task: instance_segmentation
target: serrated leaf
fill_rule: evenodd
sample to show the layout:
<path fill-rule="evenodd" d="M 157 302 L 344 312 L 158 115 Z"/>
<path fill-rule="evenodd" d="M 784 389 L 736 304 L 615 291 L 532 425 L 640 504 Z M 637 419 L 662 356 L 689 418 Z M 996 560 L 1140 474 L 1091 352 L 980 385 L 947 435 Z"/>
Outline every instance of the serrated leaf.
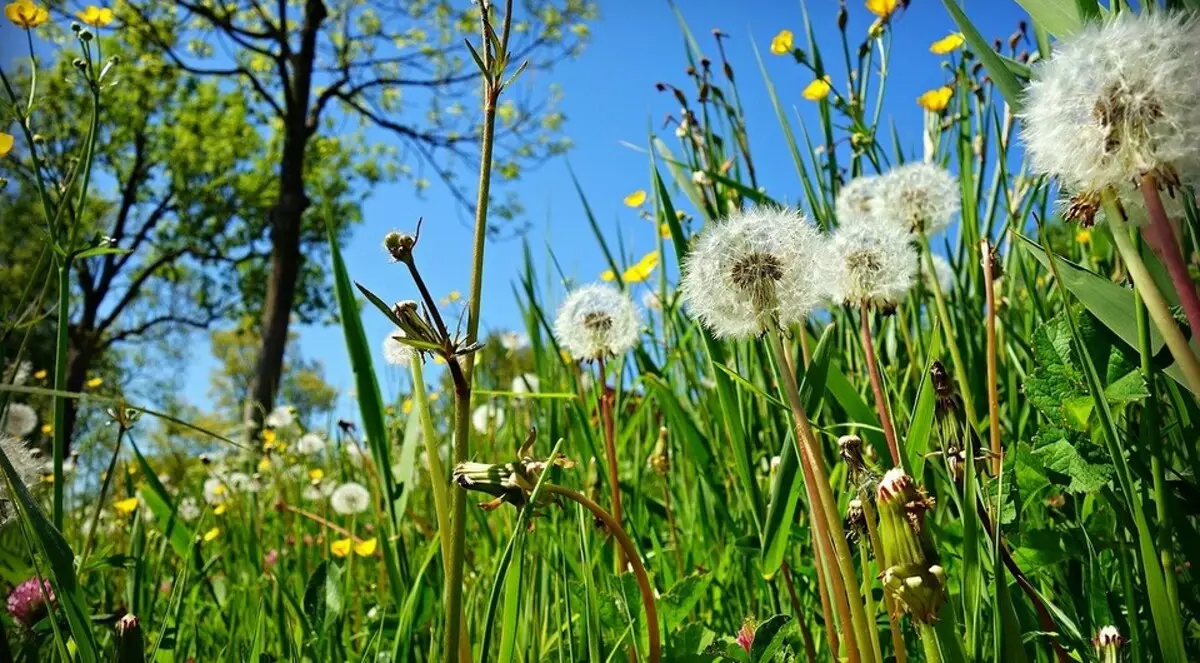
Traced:
<path fill-rule="evenodd" d="M 661 623 L 665 632 L 670 633 L 680 627 L 684 621 L 707 591 L 712 577 L 708 574 L 692 574 L 675 583 L 660 599 L 657 606 Z"/>
<path fill-rule="evenodd" d="M 1074 493 L 1089 493 L 1098 490 L 1108 483 L 1112 477 L 1113 469 L 1110 464 L 1099 464 L 1088 462 L 1070 442 L 1065 439 L 1060 440 L 1040 447 L 1034 450 L 1033 455 L 1040 459 L 1046 469 L 1070 478 L 1065 490 Z"/>
<path fill-rule="evenodd" d="M 774 655 L 782 646 L 783 642 L 782 633 L 784 628 L 793 618 L 789 615 L 780 614 L 771 617 L 759 624 L 755 630 L 754 637 L 750 652 L 750 660 L 754 663 L 764 663 L 771 660 Z"/>

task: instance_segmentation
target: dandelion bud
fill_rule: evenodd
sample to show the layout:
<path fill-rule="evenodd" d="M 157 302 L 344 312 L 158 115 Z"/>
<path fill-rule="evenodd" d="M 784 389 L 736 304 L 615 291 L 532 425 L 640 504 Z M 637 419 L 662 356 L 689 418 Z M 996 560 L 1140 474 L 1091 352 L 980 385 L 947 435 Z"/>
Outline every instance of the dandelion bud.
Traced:
<path fill-rule="evenodd" d="M 666 90 L 666 86 L 664 83 L 658 82 L 656 84 L 655 82 L 655 87 L 656 91 L 661 92 L 662 92 Z"/>
<path fill-rule="evenodd" d="M 86 29 L 83 29 L 78 32 L 78 37 L 85 42 L 89 42 L 95 37 L 91 31 Z"/>
<path fill-rule="evenodd" d="M 933 500 L 924 494 L 902 468 L 893 468 L 882 478 L 877 491 L 880 536 L 885 570 L 882 575 L 883 585 L 901 607 L 917 623 L 928 624 L 936 620 L 938 611 L 944 599 L 945 570 L 937 563 L 936 550 L 928 530 L 924 525 L 924 515 L 933 505 Z"/>
<path fill-rule="evenodd" d="M 81 71 L 86 70 L 87 64 L 85 60 L 81 58 L 74 58 L 72 61 L 72 66 L 77 69 Z"/>
<path fill-rule="evenodd" d="M 843 461 L 847 464 L 849 477 L 852 483 L 857 483 L 858 479 L 866 470 L 865 464 L 862 453 L 862 441 L 859 436 L 851 434 L 840 437 L 838 441 L 839 454 Z"/>
<path fill-rule="evenodd" d="M 694 66 L 689 65 L 686 69 L 685 72 L 689 77 L 693 77 L 697 75 L 697 72 Z"/>
<path fill-rule="evenodd" d="M 70 24 L 70 28 L 73 33 L 79 33 L 82 29 L 82 25 L 79 23 L 74 21 Z"/>
<path fill-rule="evenodd" d="M 866 530 L 866 522 L 863 505 L 860 499 L 856 498 L 848 502 L 844 525 L 847 539 L 850 543 L 857 544 Z"/>
<path fill-rule="evenodd" d="M 119 619 L 115 627 L 117 638 L 117 655 L 116 659 L 118 663 L 141 663 L 145 660 L 144 639 L 138 618 L 132 614 L 127 614 Z"/>
<path fill-rule="evenodd" d="M 839 31 L 845 32 L 848 22 L 848 11 L 844 0 L 842 1 L 839 8 L 836 19 Z"/>
<path fill-rule="evenodd" d="M 410 262 L 412 255 L 412 250 L 415 245 L 415 240 L 413 236 L 395 231 L 391 231 L 386 234 L 383 241 L 383 246 L 396 262 Z"/>
<path fill-rule="evenodd" d="M 414 301 L 409 300 L 400 302 L 394 305 L 392 310 L 396 322 L 405 337 L 427 343 L 440 344 L 438 335 L 424 318 L 418 313 L 418 304 Z"/>
<path fill-rule="evenodd" d="M 1002 42 L 1000 38 L 995 38 L 993 42 L 993 50 L 1001 53 L 1003 46 Z"/>
<path fill-rule="evenodd" d="M 727 61 L 723 63 L 723 72 L 725 76 L 730 82 L 734 82 L 734 75 L 732 66 Z"/>
<path fill-rule="evenodd" d="M 1008 46 L 1010 50 L 1015 50 L 1022 38 L 1021 32 L 1014 32 L 1008 39 Z"/>
<path fill-rule="evenodd" d="M 979 73 L 983 71 L 984 67 L 983 62 L 975 62 L 971 68 L 971 75 L 974 77 L 979 75 Z"/>
<path fill-rule="evenodd" d="M 1099 629 L 1092 641 L 1097 656 L 1101 663 L 1118 663 L 1120 650 L 1126 641 L 1115 626 L 1108 625 Z"/>
<path fill-rule="evenodd" d="M 108 58 L 108 62 L 113 66 L 117 66 L 117 65 L 121 64 L 122 60 L 119 55 L 113 55 Z"/>
<path fill-rule="evenodd" d="M 706 72 L 710 70 L 711 65 L 711 61 L 708 57 L 703 57 L 700 62 L 703 68 Z"/>
<path fill-rule="evenodd" d="M 683 106 L 687 106 L 687 101 L 686 97 L 682 91 L 678 88 L 672 87 L 672 90 L 677 101 Z"/>

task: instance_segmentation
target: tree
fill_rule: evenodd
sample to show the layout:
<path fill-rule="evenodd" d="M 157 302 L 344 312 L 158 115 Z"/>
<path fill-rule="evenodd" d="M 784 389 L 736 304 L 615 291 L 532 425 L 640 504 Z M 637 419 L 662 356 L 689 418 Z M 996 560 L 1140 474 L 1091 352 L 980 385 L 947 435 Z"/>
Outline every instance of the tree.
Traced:
<path fill-rule="evenodd" d="M 266 261 L 272 250 L 266 218 L 278 191 L 272 167 L 279 150 L 246 109 L 240 92 L 180 70 L 131 33 L 118 31 L 101 45 L 113 64 L 115 84 L 104 87 L 92 186 L 85 211 L 67 207 L 68 224 L 81 224 L 79 235 L 123 251 L 76 260 L 70 312 L 67 391 L 83 391 L 90 369 L 120 346 L 184 338 L 189 331 L 206 329 L 218 321 L 257 313 L 263 308 Z M 48 71 L 41 71 L 35 120 L 44 167 L 42 175 L 52 188 L 68 180 L 86 133 L 90 104 L 68 51 Z M 31 161 L 9 158 L 0 163 L 0 174 L 16 182 L 12 205 L 5 211 L 0 253 L 6 260 L 4 271 L 33 280 L 44 256 L 38 249 L 48 244 L 29 240 L 47 236 L 43 218 L 33 211 L 38 202 Z M 358 219 L 358 205 L 349 180 L 372 182 L 379 176 L 373 168 L 356 168 L 352 155 L 362 148 L 352 140 L 320 139 L 306 170 L 336 215 L 340 234 Z M 323 273 L 313 268 L 293 275 L 295 312 L 306 322 L 326 313 L 331 302 Z M 4 301 L 5 310 L 24 311 L 30 321 L 53 316 L 54 302 L 25 295 L 25 301 Z M 323 226 L 300 227 L 296 240 L 302 251 L 319 256 L 327 247 Z M 41 366 L 53 365 L 53 339 L 35 335 L 29 345 Z M 6 334 L 2 352 L 7 358 L 19 348 L 20 334 Z M 69 401 L 65 426 L 68 441 L 77 424 L 74 403 Z"/>
<path fill-rule="evenodd" d="M 184 71 L 245 87 L 250 110 L 263 125 L 277 126 L 280 149 L 275 166 L 275 197 L 269 213 L 271 260 L 261 320 L 262 338 L 247 417 L 257 427 L 274 402 L 279 382 L 298 276 L 306 262 L 299 241 L 306 218 L 312 217 L 310 194 L 315 190 L 307 171 L 317 138 L 338 133 L 343 123 L 389 131 L 399 142 L 398 170 L 412 176 L 418 188 L 428 185 L 425 168 L 445 183 L 466 208 L 472 204 L 455 179 L 456 165 L 472 161 L 480 134 L 478 114 L 469 111 L 471 95 L 477 91 L 477 72 L 460 40 L 478 27 L 480 6 L 474 4 L 456 11 L 448 0 L 405 0 L 389 3 L 373 0 L 348 0 L 327 4 L 322 0 L 238 1 L 176 0 L 170 3 L 130 0 L 133 26 Z M 587 37 L 586 21 L 595 15 L 595 7 L 584 0 L 527 0 L 514 30 L 520 42 L 511 46 L 515 61 L 529 60 L 531 70 L 545 69 L 563 57 L 577 53 Z M 564 118 L 552 109 L 553 95 L 531 95 L 503 107 L 495 161 L 501 178 L 518 178 L 523 164 L 535 163 L 566 148 L 564 142 L 554 138 Z"/>

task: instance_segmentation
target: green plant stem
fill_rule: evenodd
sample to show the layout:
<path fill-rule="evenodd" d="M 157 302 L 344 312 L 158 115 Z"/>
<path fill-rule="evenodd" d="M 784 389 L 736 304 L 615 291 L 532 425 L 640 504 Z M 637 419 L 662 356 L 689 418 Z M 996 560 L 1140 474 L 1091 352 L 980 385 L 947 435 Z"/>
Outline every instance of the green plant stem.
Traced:
<path fill-rule="evenodd" d="M 612 508 L 611 512 L 616 522 L 623 523 L 623 515 L 619 480 L 618 463 L 615 441 L 614 403 L 615 397 L 614 391 L 607 384 L 606 363 L 602 357 L 598 362 L 600 392 L 599 401 L 600 416 L 605 448 L 607 470 Z M 626 567 L 623 550 L 618 546 L 614 555 L 615 572 L 618 576 L 624 572 Z"/>
<path fill-rule="evenodd" d="M 867 526 L 868 534 L 871 546 L 875 553 L 879 567 L 885 567 L 882 543 L 878 532 L 877 515 L 868 491 L 859 489 L 859 496 Z M 883 592 L 885 609 L 889 620 L 891 637 L 895 656 L 895 663 L 907 663 L 907 653 L 898 616 L 901 612 L 896 608 L 891 593 Z M 875 618 L 872 611 L 871 619 Z"/>
<path fill-rule="evenodd" d="M 971 427 L 978 431 L 978 421 L 976 416 L 972 394 L 967 376 L 966 365 L 962 357 L 943 291 L 937 278 L 928 236 L 922 231 L 920 238 L 926 270 L 934 278 L 930 278 L 930 288 L 934 294 L 937 314 L 945 335 L 946 344 L 949 349 L 954 366 L 955 374 L 967 419 Z"/>
<path fill-rule="evenodd" d="M 96 503 L 82 550 L 80 554 L 79 568 L 86 568 L 85 564 L 92 548 L 100 517 L 119 457 L 124 435 L 126 431 L 125 426 L 119 426 L 118 431 L 112 455 L 103 478 L 100 491 L 96 499 Z"/>
<path fill-rule="evenodd" d="M 553 484 L 547 484 L 543 487 L 547 493 L 555 494 L 578 503 L 590 511 L 596 518 L 600 520 L 614 537 L 628 559 L 638 584 L 646 616 L 646 623 L 649 640 L 649 654 L 648 659 L 650 663 L 658 663 L 661 659 L 661 646 L 654 590 L 650 583 L 645 569 L 637 550 L 619 522 L 600 506 L 579 492 Z"/>
<path fill-rule="evenodd" d="M 836 580 L 840 574 L 839 586 L 832 592 L 834 600 L 842 607 L 841 612 L 848 606 L 848 615 L 842 614 L 850 661 L 874 661 L 873 653 L 866 643 L 870 641 L 862 598 L 858 591 L 858 584 L 847 542 L 839 527 L 836 532 L 832 529 L 840 520 L 836 503 L 833 497 L 824 461 L 812 433 L 811 426 L 800 396 L 794 373 L 787 361 L 780 331 L 773 327 L 766 334 L 780 369 L 781 381 L 794 417 L 794 425 L 807 487 L 809 491 L 811 511 L 816 517 L 818 543 L 827 550 L 831 541 L 833 550 L 827 553 L 827 561 L 837 568 L 829 576 Z"/>
<path fill-rule="evenodd" d="M 789 567 L 785 560 L 781 564 L 781 570 L 789 596 L 795 618 L 798 622 L 808 663 L 817 663 L 816 650 L 811 631 L 811 627 L 799 601 Z"/>
<path fill-rule="evenodd" d="M 812 561 L 817 579 L 817 583 L 822 610 L 822 614 L 825 624 L 824 630 L 826 634 L 831 657 L 836 657 L 839 650 L 839 642 L 838 633 L 834 619 L 829 588 L 829 580 L 823 560 L 823 554 L 817 543 L 815 522 L 810 516 L 810 532 L 811 546 L 813 550 L 813 557 Z"/>
<path fill-rule="evenodd" d="M 920 639 L 922 643 L 925 655 L 925 663 L 941 663 L 942 659 L 936 632 L 932 625 L 926 624 L 922 624 L 919 628 Z"/>
<path fill-rule="evenodd" d="M 68 323 L 69 311 L 71 259 L 64 256 L 59 258 L 57 271 L 58 293 L 54 386 L 55 392 L 65 392 L 69 351 L 69 327 Z M 66 444 L 66 420 L 67 398 L 62 395 L 56 395 L 53 402 L 53 497 L 52 508 L 53 524 L 60 532 L 63 528 L 64 514 L 64 491 L 65 483 L 63 466 Z"/>
<path fill-rule="evenodd" d="M 881 425 L 891 454 L 894 467 L 903 467 L 903 461 L 899 449 L 897 438 L 890 414 L 886 395 L 883 388 L 881 375 L 879 370 L 871 331 L 869 303 L 865 300 L 860 304 L 861 337 L 872 390 Z"/>
<path fill-rule="evenodd" d="M 992 457 L 992 476 L 999 476 L 1002 468 L 1002 458 L 1003 452 L 1000 432 L 997 353 L 996 305 L 991 248 L 988 239 L 984 238 L 981 242 L 981 253 L 982 259 L 986 309 L 986 367 L 990 449 Z"/>
<path fill-rule="evenodd" d="M 1103 201 L 1115 244 L 1137 289 L 1140 293 L 1148 313 L 1158 329 L 1184 376 L 1190 390 L 1196 395 L 1200 395 L 1200 362 L 1182 334 L 1163 297 L 1130 238 L 1127 224 L 1113 192 L 1109 190 L 1103 193 Z"/>

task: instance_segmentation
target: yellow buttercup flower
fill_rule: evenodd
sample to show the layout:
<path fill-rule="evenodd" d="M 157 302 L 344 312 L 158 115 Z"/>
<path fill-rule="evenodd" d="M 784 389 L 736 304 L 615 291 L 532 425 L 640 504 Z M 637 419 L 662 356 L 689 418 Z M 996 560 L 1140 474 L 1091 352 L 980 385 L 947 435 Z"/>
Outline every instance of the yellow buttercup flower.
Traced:
<path fill-rule="evenodd" d="M 354 552 L 361 557 L 368 557 L 374 554 L 377 547 L 377 538 L 373 537 L 354 545 Z"/>
<path fill-rule="evenodd" d="M 46 9 L 35 4 L 29 0 L 18 0 L 5 6 L 5 15 L 13 24 L 26 29 L 35 28 L 49 20 L 49 14 Z"/>
<path fill-rule="evenodd" d="M 34 379 L 38 380 L 42 380 L 46 379 L 48 374 L 46 369 L 40 369 L 33 374 Z"/>
<path fill-rule="evenodd" d="M 207 543 L 212 541 L 219 537 L 221 533 L 220 527 L 215 527 L 207 531 L 203 536 L 203 541 Z"/>
<path fill-rule="evenodd" d="M 946 86 L 928 91 L 918 97 L 917 103 L 925 109 L 932 112 L 940 112 L 946 108 L 953 94 L 953 88 Z"/>
<path fill-rule="evenodd" d="M 324 477 L 324 473 L 322 469 L 318 468 L 313 469 L 309 470 L 308 475 L 311 481 L 318 482 Z"/>
<path fill-rule="evenodd" d="M 211 490 L 212 494 L 217 495 L 223 495 L 226 491 L 224 484 L 217 484 Z"/>
<path fill-rule="evenodd" d="M 434 393 L 430 393 L 428 397 L 430 401 L 435 401 L 439 399 L 440 395 L 438 392 L 432 392 Z"/>
<path fill-rule="evenodd" d="M 831 93 L 831 80 L 829 76 L 824 76 L 823 78 L 815 80 L 808 84 L 802 92 L 803 98 L 812 101 L 819 101 L 824 99 Z"/>
<path fill-rule="evenodd" d="M 461 291 L 453 290 L 448 294 L 447 298 L 451 303 L 456 302 L 462 298 Z"/>
<path fill-rule="evenodd" d="M 899 4 L 899 0 L 866 0 L 865 5 L 870 12 L 881 18 L 888 18 L 895 12 Z"/>
<path fill-rule="evenodd" d="M 110 24 L 113 19 L 113 13 L 112 9 L 99 7 L 94 5 L 88 5 L 84 10 L 76 13 L 76 15 L 82 23 L 95 27 L 104 27 Z"/>
<path fill-rule="evenodd" d="M 647 280 L 659 263 L 659 253 L 655 251 L 647 254 L 635 264 L 624 271 L 623 278 L 626 283 L 637 283 Z"/>
<path fill-rule="evenodd" d="M 770 44 L 770 52 L 775 55 L 784 55 L 792 52 L 794 47 L 794 36 L 791 30 L 783 29 L 773 38 Z"/>
<path fill-rule="evenodd" d="M 350 551 L 353 544 L 352 539 L 348 538 L 337 540 L 332 542 L 330 547 L 331 553 L 340 558 L 346 556 Z"/>
<path fill-rule="evenodd" d="M 600 277 L 602 281 L 610 282 L 615 280 L 615 275 L 614 271 L 610 269 L 611 270 L 606 270 L 601 273 Z"/>
<path fill-rule="evenodd" d="M 261 473 L 269 469 L 271 464 L 269 457 L 264 456 L 258 463 L 258 468 Z"/>
<path fill-rule="evenodd" d="M 660 236 L 664 239 L 671 239 L 671 232 L 669 224 L 665 223 L 661 223 L 659 228 L 660 232 Z"/>
<path fill-rule="evenodd" d="M 53 426 L 48 423 L 41 426 L 41 432 L 45 435 L 50 435 L 53 431 Z"/>
<path fill-rule="evenodd" d="M 104 384 L 104 380 L 100 377 L 94 377 L 87 381 L 86 386 L 89 388 L 96 388 Z"/>
<path fill-rule="evenodd" d="M 1078 231 L 1075 236 L 1076 242 L 1083 244 L 1087 244 L 1091 242 L 1092 233 L 1091 229 L 1087 228 L 1083 228 Z"/>
<path fill-rule="evenodd" d="M 227 503 L 222 503 L 215 506 L 213 510 L 213 513 L 218 516 L 223 515 L 227 510 Z"/>
<path fill-rule="evenodd" d="M 964 36 L 960 33 L 952 33 L 932 43 L 929 50 L 935 54 L 944 55 L 960 49 L 964 46 L 965 40 Z"/>
<path fill-rule="evenodd" d="M 0 157 L 7 155 L 12 149 L 16 140 L 13 135 L 1 132 L 0 133 Z"/>
<path fill-rule="evenodd" d="M 54 483 L 54 474 L 46 474 L 42 476 L 42 481 L 46 483 Z"/>
<path fill-rule="evenodd" d="M 402 412 L 406 415 L 411 413 L 414 406 L 413 399 L 405 399 L 402 403 Z"/>
<path fill-rule="evenodd" d="M 639 189 L 624 197 L 623 201 L 626 206 L 633 208 L 640 207 L 646 201 L 647 193 L 643 190 Z"/>
<path fill-rule="evenodd" d="M 126 499 L 120 500 L 114 503 L 114 506 L 119 513 L 125 514 L 129 514 L 136 510 L 139 504 L 139 501 L 137 497 L 131 497 Z"/>

